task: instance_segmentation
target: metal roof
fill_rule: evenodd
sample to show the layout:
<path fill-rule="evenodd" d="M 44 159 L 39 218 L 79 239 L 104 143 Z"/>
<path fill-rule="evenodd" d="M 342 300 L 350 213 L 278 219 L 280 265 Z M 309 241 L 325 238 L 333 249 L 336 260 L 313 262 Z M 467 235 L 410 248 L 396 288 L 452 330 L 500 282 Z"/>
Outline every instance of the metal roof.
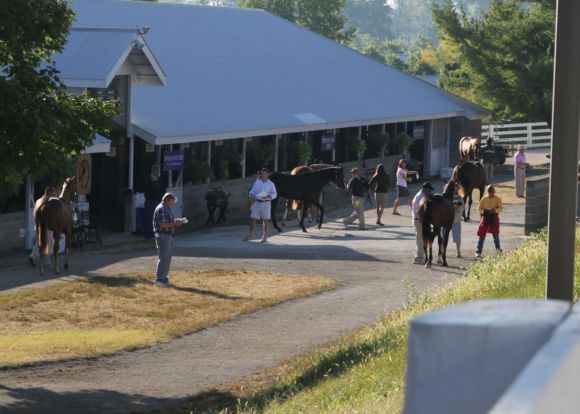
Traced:
<path fill-rule="evenodd" d="M 478 119 L 489 115 L 486 110 L 414 77 L 368 58 L 357 52 L 261 10 L 116 0 L 73 0 L 72 5 L 76 12 L 76 26 L 104 27 L 152 27 L 146 38 L 162 64 L 167 75 L 166 85 L 162 88 L 135 87 L 133 93 L 133 108 L 135 132 L 144 139 L 157 144 L 179 143 L 245 137 L 386 123 L 464 116 L 470 119 Z"/>
<path fill-rule="evenodd" d="M 117 74 L 133 74 L 135 84 L 163 85 L 165 81 L 165 75 L 143 38 L 135 29 L 97 28 L 77 28 L 70 31 L 65 49 L 61 53 L 55 54 L 52 58 L 60 72 L 60 77 L 63 83 L 69 87 L 89 88 L 106 88 Z"/>
<path fill-rule="evenodd" d="M 87 154 L 100 153 L 106 153 L 110 152 L 110 148 L 111 140 L 99 134 L 95 134 L 92 141 L 92 144 L 80 152 Z"/>

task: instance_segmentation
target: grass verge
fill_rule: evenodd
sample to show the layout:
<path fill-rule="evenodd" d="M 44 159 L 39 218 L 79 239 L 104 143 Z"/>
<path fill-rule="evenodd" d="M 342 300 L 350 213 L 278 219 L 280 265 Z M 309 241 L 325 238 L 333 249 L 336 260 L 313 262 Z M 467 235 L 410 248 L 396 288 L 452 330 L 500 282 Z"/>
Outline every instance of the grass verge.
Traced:
<path fill-rule="evenodd" d="M 0 367 L 83 357 L 90 357 L 143 347 L 168 340 L 231 319 L 237 315 L 247 313 L 291 299 L 316 293 L 336 287 L 336 281 L 318 277 L 284 275 L 272 273 L 217 269 L 208 271 L 176 271 L 171 273 L 175 288 L 163 289 L 152 286 L 153 274 L 122 274 L 115 277 L 98 277 L 8 294 L 0 295 L 0 312 L 2 319 L 0 326 Z"/>
<path fill-rule="evenodd" d="M 546 248 L 546 232 L 541 232 L 524 243 L 520 248 L 504 256 L 490 256 L 470 268 L 467 277 L 436 291 L 420 293 L 408 282 L 405 307 L 370 326 L 250 378 L 212 390 L 188 400 L 180 407 L 167 411 L 173 413 L 343 413 L 393 413 L 401 411 L 404 393 L 404 378 L 409 322 L 413 317 L 438 308 L 465 301 L 495 298 L 543 298 L 545 289 Z M 580 276 L 580 231 L 577 230 L 575 299 L 580 295 L 578 280 Z"/>

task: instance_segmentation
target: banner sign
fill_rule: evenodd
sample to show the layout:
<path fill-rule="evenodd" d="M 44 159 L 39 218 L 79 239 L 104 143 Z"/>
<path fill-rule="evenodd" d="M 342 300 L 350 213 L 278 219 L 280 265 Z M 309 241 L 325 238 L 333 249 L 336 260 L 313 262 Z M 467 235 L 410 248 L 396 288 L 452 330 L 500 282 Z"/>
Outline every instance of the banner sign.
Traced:
<path fill-rule="evenodd" d="M 77 194 L 90 194 L 91 188 L 92 174 L 92 159 L 90 154 L 83 154 L 78 157 L 77 162 L 77 183 L 76 190 Z"/>
<path fill-rule="evenodd" d="M 184 154 L 183 150 L 178 150 L 176 151 L 170 151 L 164 153 L 163 162 L 163 171 L 176 170 L 180 170 L 184 169 Z"/>
<path fill-rule="evenodd" d="M 335 143 L 336 139 L 335 135 L 330 134 L 332 135 L 325 135 L 321 136 L 321 151 L 331 151 L 335 149 Z"/>

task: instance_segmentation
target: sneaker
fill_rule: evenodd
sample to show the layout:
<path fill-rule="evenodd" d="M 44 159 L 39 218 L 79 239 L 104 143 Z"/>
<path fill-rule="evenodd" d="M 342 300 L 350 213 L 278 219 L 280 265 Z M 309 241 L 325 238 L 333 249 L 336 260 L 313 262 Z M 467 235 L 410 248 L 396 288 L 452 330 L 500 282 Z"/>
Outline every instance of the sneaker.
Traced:
<path fill-rule="evenodd" d="M 414 258 L 412 263 L 415 264 L 423 264 L 425 263 L 425 259 L 420 257 L 415 257 L 417 258 Z"/>
<path fill-rule="evenodd" d="M 375 223 L 380 226 L 384 226 L 384 224 L 382 222 L 378 221 Z"/>
<path fill-rule="evenodd" d="M 482 257 L 483 256 L 479 253 L 476 253 L 475 258 L 476 259 L 481 259 Z"/>
<path fill-rule="evenodd" d="M 164 283 L 159 281 L 156 281 L 154 284 L 154 286 L 161 288 L 168 288 L 169 286 L 169 284 L 168 283 Z"/>
<path fill-rule="evenodd" d="M 268 240 L 267 237 L 263 237 L 261 240 L 261 243 L 265 243 L 269 241 Z"/>
<path fill-rule="evenodd" d="M 400 215 L 400 213 L 396 211 L 393 211 L 392 214 L 395 215 Z"/>
<path fill-rule="evenodd" d="M 460 252 L 457 252 L 456 255 L 457 258 L 461 258 L 462 256 Z"/>

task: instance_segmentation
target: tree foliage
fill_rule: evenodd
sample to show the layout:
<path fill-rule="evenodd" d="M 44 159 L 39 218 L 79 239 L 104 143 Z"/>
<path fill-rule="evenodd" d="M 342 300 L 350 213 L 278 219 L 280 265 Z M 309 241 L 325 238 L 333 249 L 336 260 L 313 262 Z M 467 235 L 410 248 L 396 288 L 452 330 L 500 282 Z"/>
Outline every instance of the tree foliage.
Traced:
<path fill-rule="evenodd" d="M 458 10 L 452 0 L 446 0 L 442 5 L 433 7 L 433 17 L 441 40 L 440 61 L 441 76 L 440 83 L 444 88 L 474 101 L 491 110 L 496 121 L 548 121 L 551 117 L 551 94 L 553 65 L 555 9 L 553 0 L 530 1 L 512 0 L 491 0 L 489 10 L 483 13 L 480 18 L 470 18 L 462 8 Z"/>
<path fill-rule="evenodd" d="M 21 0 L 17 1 L 1 0 L 0 5 L 0 106 L 0 144 L 2 159 L 0 166 L 0 199 L 15 192 L 23 180 L 23 174 L 31 172 L 36 179 L 51 172 L 63 168 L 69 156 L 90 144 L 94 132 L 105 130 L 117 109 L 116 102 L 104 102 L 85 96 L 74 96 L 66 93 L 59 80 L 57 68 L 47 63 L 54 53 L 63 49 L 74 14 L 66 2 L 58 0 Z"/>
<path fill-rule="evenodd" d="M 345 29 L 346 18 L 343 12 L 346 0 L 238 0 L 238 6 L 242 7 L 263 9 L 336 41 L 347 45 L 351 40 L 355 30 Z"/>

